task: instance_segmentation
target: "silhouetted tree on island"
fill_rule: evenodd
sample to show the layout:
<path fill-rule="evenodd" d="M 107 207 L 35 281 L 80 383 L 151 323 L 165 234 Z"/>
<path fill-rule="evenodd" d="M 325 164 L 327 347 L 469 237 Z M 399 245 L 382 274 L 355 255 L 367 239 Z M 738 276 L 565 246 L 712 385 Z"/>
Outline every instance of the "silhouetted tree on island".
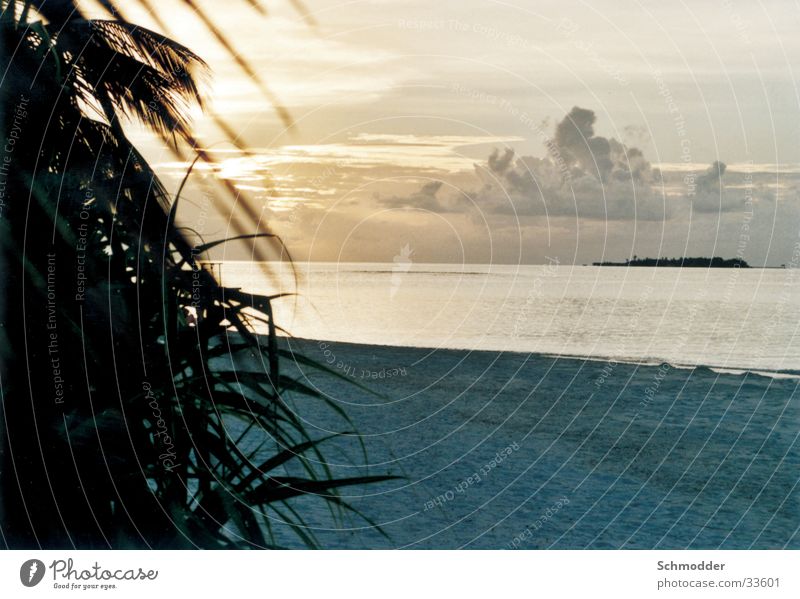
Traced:
<path fill-rule="evenodd" d="M 720 268 L 750 268 L 746 261 L 738 258 L 726 259 L 718 257 L 709 258 L 705 257 L 663 258 L 638 258 L 635 254 L 632 260 L 627 260 L 624 262 L 596 262 L 592 264 L 595 266 L 621 266 L 644 267 L 675 267 Z"/>

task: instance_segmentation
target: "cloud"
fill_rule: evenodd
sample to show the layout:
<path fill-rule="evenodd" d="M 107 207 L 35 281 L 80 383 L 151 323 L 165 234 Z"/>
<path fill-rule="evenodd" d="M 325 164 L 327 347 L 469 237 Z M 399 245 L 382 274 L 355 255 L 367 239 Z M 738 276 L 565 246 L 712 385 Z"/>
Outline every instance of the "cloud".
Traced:
<path fill-rule="evenodd" d="M 489 157 L 488 160 L 488 166 L 493 172 L 502 173 L 506 171 L 514 158 L 514 150 L 508 147 L 501 156 L 499 150 L 495 149 Z"/>
<path fill-rule="evenodd" d="M 440 199 L 437 194 L 443 185 L 443 181 L 438 180 L 434 180 L 425 183 L 417 190 L 408 195 L 394 195 L 384 198 L 379 196 L 379 202 L 385 206 L 392 207 L 411 208 L 438 213 L 457 212 L 462 210 L 455 202 Z"/>
<path fill-rule="evenodd" d="M 595 134 L 597 118 L 591 110 L 578 107 L 547 125 L 543 156 L 521 155 L 507 145 L 519 139 L 496 136 L 420 135 L 361 133 L 325 143 L 258 149 L 253 157 L 225 153 L 217 174 L 251 190 L 253 201 L 289 245 L 294 256 L 302 260 L 389 260 L 408 242 L 422 261 L 543 261 L 545 256 L 565 254 L 578 263 L 640 255 L 737 255 L 743 242 L 747 262 L 779 264 L 790 260 L 800 209 L 800 166 L 745 164 L 651 164 L 641 148 Z M 223 236 L 228 225 L 227 215 L 206 224 L 205 234 Z M 179 183 L 185 171 L 184 165 L 169 165 Z M 481 144 L 488 148 L 477 162 L 474 148 Z M 196 226 L 194 213 L 183 214 L 188 226 Z M 199 169 L 194 178 L 205 180 L 210 173 Z M 184 190 L 201 199 L 202 188 Z"/>
<path fill-rule="evenodd" d="M 672 216 L 674 205 L 668 201 L 664 192 L 661 172 L 651 166 L 640 149 L 627 146 L 617 140 L 594 135 L 596 116 L 593 111 L 575 106 L 556 126 L 553 138 L 547 141 L 548 156 L 541 158 L 529 156 L 515 157 L 513 150 L 507 149 L 501 154 L 497 149 L 490 155 L 485 166 L 476 168 L 485 185 L 475 196 L 481 208 L 493 212 L 552 217 L 566 216 L 593 219 L 626 220 L 630 219 L 661 220 Z"/>
<path fill-rule="evenodd" d="M 715 213 L 736 211 L 743 208 L 745 199 L 741 193 L 737 198 L 727 191 L 723 182 L 727 167 L 725 163 L 716 161 L 710 165 L 706 171 L 698 175 L 691 174 L 686 177 L 690 190 L 688 194 L 694 210 L 701 213 Z"/>
<path fill-rule="evenodd" d="M 440 185 L 431 193 L 427 185 L 408 196 L 393 196 L 388 203 L 444 212 L 479 210 L 484 213 L 535 217 L 539 216 L 618 221 L 664 221 L 689 212 L 690 207 L 703 214 L 735 212 L 744 209 L 748 194 L 740 186 L 729 190 L 725 184 L 727 166 L 716 161 L 703 172 L 663 171 L 651 165 L 640 148 L 628 146 L 616 139 L 596 135 L 593 129 L 597 118 L 594 111 L 576 106 L 555 125 L 553 137 L 545 142 L 548 152 L 546 157 L 517 156 L 512 148 L 494 149 L 483 164 L 474 165 L 481 187 L 447 197 L 437 196 Z"/>

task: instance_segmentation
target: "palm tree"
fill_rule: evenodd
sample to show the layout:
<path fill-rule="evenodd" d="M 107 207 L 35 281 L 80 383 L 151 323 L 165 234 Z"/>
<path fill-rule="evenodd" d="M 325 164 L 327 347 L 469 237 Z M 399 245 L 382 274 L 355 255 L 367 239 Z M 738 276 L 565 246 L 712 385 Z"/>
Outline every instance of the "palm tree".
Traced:
<path fill-rule="evenodd" d="M 148 164 L 126 137 L 120 121 L 137 118 L 176 147 L 180 140 L 207 159 L 191 132 L 187 111 L 194 102 L 203 105 L 197 82 L 207 67 L 195 53 L 160 34 L 128 22 L 110 1 L 101 2 L 113 18 L 89 21 L 73 0 L 0 1 L 0 232 L 4 291 L 0 300 L 2 454 L 0 531 L 7 547 L 83 548 L 188 547 L 268 547 L 277 544 L 259 515 L 269 513 L 288 523 L 306 545 L 316 544 L 291 502 L 293 497 L 312 494 L 341 509 L 351 509 L 335 492 L 340 486 L 384 480 L 389 477 L 333 478 L 319 447 L 326 439 L 313 439 L 284 398 L 294 392 L 329 401 L 281 371 L 282 359 L 304 360 L 279 346 L 271 304 L 275 297 L 255 296 L 221 286 L 199 261 L 204 252 L 223 240 L 194 247 L 174 224 L 179 196 L 171 197 Z M 227 357 L 232 363 L 239 352 L 261 357 L 265 369 L 259 374 L 214 368 L 210 362 Z M 270 333 L 264 338 L 253 334 L 253 318 L 265 322 Z M 267 231 L 247 236 L 275 240 Z"/>

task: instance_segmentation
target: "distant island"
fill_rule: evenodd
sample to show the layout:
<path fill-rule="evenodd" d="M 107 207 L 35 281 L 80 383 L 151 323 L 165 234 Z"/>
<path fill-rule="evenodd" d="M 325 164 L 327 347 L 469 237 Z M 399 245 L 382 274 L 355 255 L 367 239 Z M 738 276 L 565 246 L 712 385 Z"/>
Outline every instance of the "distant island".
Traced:
<path fill-rule="evenodd" d="M 622 262 L 595 262 L 592 266 L 623 266 L 646 267 L 656 267 L 660 266 L 671 267 L 691 267 L 714 268 L 750 268 L 746 261 L 738 258 L 724 259 L 720 257 L 715 257 L 711 258 L 705 257 L 656 258 L 639 258 L 635 255 L 633 259 Z"/>

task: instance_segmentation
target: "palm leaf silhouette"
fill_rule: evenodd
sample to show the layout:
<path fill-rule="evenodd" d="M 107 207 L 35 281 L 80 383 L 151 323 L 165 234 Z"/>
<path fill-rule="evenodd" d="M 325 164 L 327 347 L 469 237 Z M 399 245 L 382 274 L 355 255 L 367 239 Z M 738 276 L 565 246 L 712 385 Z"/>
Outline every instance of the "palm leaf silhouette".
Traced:
<path fill-rule="evenodd" d="M 254 296 L 221 286 L 200 261 L 201 254 L 225 239 L 193 245 L 174 224 L 179 197 L 172 198 L 145 159 L 124 135 L 123 120 L 142 121 L 181 153 L 181 144 L 206 161 L 212 157 L 192 135 L 187 109 L 202 102 L 201 83 L 208 69 L 199 56 L 164 35 L 132 24 L 112 1 L 100 2 L 111 18 L 90 21 L 75 2 L 56 0 L 29 2 L 6 0 L 0 18 L 0 134 L 13 141 L 13 150 L 0 159 L 3 196 L 0 244 L 5 291 L 0 301 L 3 403 L 2 527 L 4 543 L 14 547 L 275 547 L 278 543 L 272 518 L 284 522 L 303 544 L 317 543 L 291 499 L 302 495 L 318 497 L 337 513 L 355 512 L 336 492 L 341 487 L 390 480 L 387 476 L 336 477 L 326 465 L 322 447 L 342 437 L 313 438 L 285 398 L 298 393 L 337 413 L 345 432 L 353 429 L 345 413 L 330 400 L 282 372 L 282 360 L 310 361 L 280 348 L 272 308 L 275 297 Z M 261 372 L 218 367 L 220 359 L 235 364 L 240 354 L 260 357 Z M 250 324 L 257 317 L 269 326 L 265 338 L 255 335 Z M 256 223 L 251 207 L 229 188 L 234 199 Z M 252 239 L 276 239 L 270 232 L 242 232 Z M 237 59 L 244 72 L 255 74 L 245 61 Z M 182 4 L 201 15 L 198 6 L 188 1 Z"/>

